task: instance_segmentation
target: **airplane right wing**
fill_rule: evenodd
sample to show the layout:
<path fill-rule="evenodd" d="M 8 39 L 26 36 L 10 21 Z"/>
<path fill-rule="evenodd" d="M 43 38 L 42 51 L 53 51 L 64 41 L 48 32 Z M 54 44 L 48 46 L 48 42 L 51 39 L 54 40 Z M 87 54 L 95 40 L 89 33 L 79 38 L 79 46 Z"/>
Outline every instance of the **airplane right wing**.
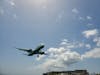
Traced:
<path fill-rule="evenodd" d="M 44 49 L 44 45 L 42 44 L 38 46 L 37 46 L 34 51 L 39 52 L 43 47 Z"/>

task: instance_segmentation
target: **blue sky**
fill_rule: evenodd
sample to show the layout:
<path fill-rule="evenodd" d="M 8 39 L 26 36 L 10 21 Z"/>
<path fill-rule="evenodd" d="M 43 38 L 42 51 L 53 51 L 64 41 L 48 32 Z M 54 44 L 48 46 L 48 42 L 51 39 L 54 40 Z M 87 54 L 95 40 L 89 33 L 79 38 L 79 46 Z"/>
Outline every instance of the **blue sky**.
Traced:
<path fill-rule="evenodd" d="M 100 27 L 99 23 L 100 17 L 100 8 L 99 10 L 100 1 L 98 0 L 48 0 L 0 0 L 0 74 L 11 75 L 40 75 L 44 72 L 55 70 L 69 70 L 82 69 L 86 69 L 90 72 L 100 72 L 100 64 L 99 66 L 100 60 Z M 44 51 L 45 51 L 49 54 L 46 56 L 40 56 L 40 58 L 35 57 L 37 56 L 28 57 L 22 54 L 25 52 L 21 52 L 15 49 L 14 47 L 25 48 L 36 48 L 40 43 L 44 43 L 45 45 Z"/>

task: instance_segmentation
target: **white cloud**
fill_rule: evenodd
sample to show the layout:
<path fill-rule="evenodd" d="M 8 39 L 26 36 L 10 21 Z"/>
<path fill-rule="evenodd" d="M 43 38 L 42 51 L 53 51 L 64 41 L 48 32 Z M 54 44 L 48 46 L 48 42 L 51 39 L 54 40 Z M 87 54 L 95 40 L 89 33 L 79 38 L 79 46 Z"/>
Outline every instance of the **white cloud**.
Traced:
<path fill-rule="evenodd" d="M 63 41 L 63 43 L 62 41 L 60 45 L 66 45 L 67 43 Z"/>
<path fill-rule="evenodd" d="M 91 45 L 89 44 L 84 45 L 86 46 L 86 48 L 90 49 L 91 47 Z"/>
<path fill-rule="evenodd" d="M 96 44 L 99 48 L 100 46 L 100 37 L 96 37 L 92 40 L 97 43 Z"/>
<path fill-rule="evenodd" d="M 70 42 L 69 40 L 65 39 L 61 41 L 63 42 L 60 43 L 60 45 L 68 49 L 83 48 L 87 48 L 90 49 L 91 47 L 91 45 L 89 44 L 87 44 L 83 42 L 76 42 L 78 41 L 74 42 L 76 41 Z"/>
<path fill-rule="evenodd" d="M 79 12 L 77 8 L 73 8 L 72 11 L 73 13 L 78 14 Z"/>
<path fill-rule="evenodd" d="M 3 15 L 4 14 L 4 10 L 1 8 L 0 9 L 0 15 Z"/>
<path fill-rule="evenodd" d="M 90 16 L 83 16 L 79 15 L 79 20 L 84 21 L 92 20 L 93 18 Z"/>
<path fill-rule="evenodd" d="M 85 20 L 84 17 L 79 16 L 79 20 L 85 21 L 83 20 Z"/>
<path fill-rule="evenodd" d="M 95 42 L 97 47 L 100 47 L 100 35 L 99 37 L 100 32 L 96 29 L 91 29 L 93 30 L 87 30 L 83 32 L 83 33 L 86 38 L 90 38 L 92 35 L 93 39 L 92 37 L 93 42 Z M 89 48 L 89 45 L 88 46 Z"/>
<path fill-rule="evenodd" d="M 15 5 L 15 4 L 14 0 L 10 0 L 9 3 L 13 8 Z"/>
<path fill-rule="evenodd" d="M 93 24 L 92 23 L 88 23 L 87 26 L 93 26 Z"/>
<path fill-rule="evenodd" d="M 84 47 L 84 43 L 78 43 L 78 47 Z"/>
<path fill-rule="evenodd" d="M 100 58 L 100 48 L 95 48 L 93 50 L 87 51 L 84 55 L 83 53 L 82 58 Z"/>
<path fill-rule="evenodd" d="M 87 21 L 88 20 L 91 20 L 93 18 L 90 16 L 86 16 Z"/>
<path fill-rule="evenodd" d="M 15 14 L 13 14 L 13 18 L 16 19 L 17 19 L 17 15 Z"/>
<path fill-rule="evenodd" d="M 92 36 L 96 36 L 98 34 L 98 30 L 97 29 L 93 29 L 91 30 L 87 30 L 82 32 L 85 37 L 88 38 Z"/>
<path fill-rule="evenodd" d="M 81 60 L 81 58 L 80 54 L 74 51 L 68 50 L 70 49 L 66 49 L 63 47 L 59 47 L 61 48 L 49 48 L 47 53 L 49 54 L 48 58 L 45 62 L 45 64 L 47 68 L 51 66 L 56 66 L 54 65 L 62 67 L 70 65 L 77 62 Z M 59 62 L 59 63 L 58 64 L 58 62 Z"/>
<path fill-rule="evenodd" d="M 76 42 L 71 42 L 67 39 L 63 39 L 61 43 L 59 44 L 62 46 L 68 49 L 75 48 L 77 47 Z"/>
<path fill-rule="evenodd" d="M 64 12 L 65 11 L 61 11 L 58 15 L 56 19 L 56 22 L 58 22 L 63 18 Z"/>
<path fill-rule="evenodd" d="M 61 41 L 65 42 L 69 42 L 68 39 L 64 39 Z"/>
<path fill-rule="evenodd" d="M 83 17 L 79 16 L 79 20 L 83 20 Z"/>
<path fill-rule="evenodd" d="M 65 48 L 63 47 L 59 47 L 61 48 L 50 48 L 48 49 L 48 53 L 51 53 L 55 55 L 56 54 L 60 54 L 64 52 L 65 52 Z"/>
<path fill-rule="evenodd" d="M 66 45 L 70 42 L 69 41 L 68 39 L 63 39 L 61 43 L 59 44 L 62 45 Z"/>

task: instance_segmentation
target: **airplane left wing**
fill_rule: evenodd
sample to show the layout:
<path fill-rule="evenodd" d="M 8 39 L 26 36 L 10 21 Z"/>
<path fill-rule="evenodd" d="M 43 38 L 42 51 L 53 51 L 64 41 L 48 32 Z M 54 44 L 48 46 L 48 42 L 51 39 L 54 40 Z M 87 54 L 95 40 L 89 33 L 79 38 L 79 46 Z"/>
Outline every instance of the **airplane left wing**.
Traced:
<path fill-rule="evenodd" d="M 32 52 L 32 49 L 28 49 L 16 48 L 16 49 L 28 52 Z"/>

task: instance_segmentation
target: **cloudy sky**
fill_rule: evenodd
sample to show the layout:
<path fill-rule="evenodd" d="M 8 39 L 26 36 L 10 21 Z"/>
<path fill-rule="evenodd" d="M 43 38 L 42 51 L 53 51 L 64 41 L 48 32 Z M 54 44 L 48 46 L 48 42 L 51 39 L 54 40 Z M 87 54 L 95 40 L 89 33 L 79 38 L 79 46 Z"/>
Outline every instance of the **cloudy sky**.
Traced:
<path fill-rule="evenodd" d="M 42 73 L 50 71 L 54 71 L 59 70 L 57 71 L 66 70 L 86 69 L 90 72 L 100 72 L 100 22 L 99 24 L 100 16 L 100 7 L 99 9 L 100 4 L 100 0 L 0 0 L 0 74 L 9 75 L 42 75 Z M 28 57 L 22 54 L 25 52 L 21 52 L 15 49 L 15 47 L 24 48 L 30 48 L 35 49 L 40 43 L 44 43 L 46 48 L 42 49 L 49 55 L 44 55 L 37 58 L 37 56 Z"/>

